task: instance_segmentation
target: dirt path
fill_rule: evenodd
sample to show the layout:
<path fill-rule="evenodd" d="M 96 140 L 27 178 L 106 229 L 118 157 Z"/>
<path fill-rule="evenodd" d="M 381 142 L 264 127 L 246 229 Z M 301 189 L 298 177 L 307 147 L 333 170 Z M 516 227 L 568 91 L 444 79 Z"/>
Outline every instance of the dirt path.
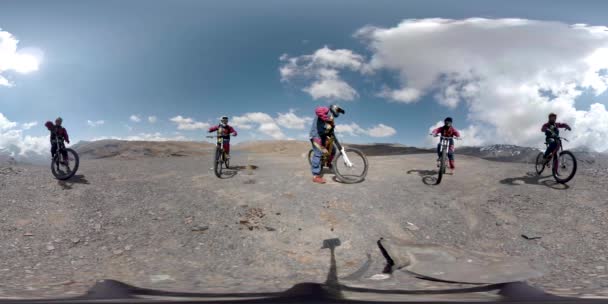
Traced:
<path fill-rule="evenodd" d="M 606 175 L 583 168 L 568 186 L 554 184 L 551 178 L 539 178 L 527 175 L 532 168 L 524 164 L 500 163 L 462 156 L 457 158 L 457 175 L 446 177 L 440 186 L 427 186 L 422 180 L 434 170 L 434 156 L 430 154 L 370 157 L 370 169 L 365 183 L 346 185 L 330 180 L 326 185 L 313 185 L 306 160 L 300 156 L 234 153 L 232 163 L 239 168 L 232 178 L 218 179 L 212 174 L 210 157 L 180 157 L 127 160 L 108 159 L 83 161 L 78 176 L 66 183 L 53 180 L 46 167 L 17 167 L 11 172 L 0 174 L 0 251 L 4 252 L 0 265 L 0 295 L 30 294 L 39 296 L 81 292 L 98 279 L 110 278 L 145 287 L 219 291 L 228 286 L 244 291 L 276 291 L 304 281 L 325 281 L 329 265 L 329 250 L 320 248 L 324 239 L 339 238 L 342 244 L 335 251 L 340 278 L 357 271 L 370 255 L 372 262 L 370 269 L 362 275 L 362 280 L 382 270 L 383 260 L 375 243 L 381 237 L 395 237 L 528 258 L 547 274 L 531 283 L 562 294 L 608 293 L 607 246 L 605 231 L 608 227 Z M 402 288 L 424 287 L 429 282 L 395 277 L 391 283 Z M 523 234 L 541 239 L 525 240 Z"/>

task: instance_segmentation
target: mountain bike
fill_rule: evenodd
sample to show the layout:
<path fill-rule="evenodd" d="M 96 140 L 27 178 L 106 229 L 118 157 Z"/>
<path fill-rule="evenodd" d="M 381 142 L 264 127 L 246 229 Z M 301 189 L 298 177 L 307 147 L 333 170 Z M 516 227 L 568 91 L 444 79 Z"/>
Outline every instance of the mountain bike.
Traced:
<path fill-rule="evenodd" d="M 229 163 L 229 158 L 227 158 L 224 149 L 224 145 L 223 143 L 224 139 L 224 135 L 217 135 L 213 136 L 205 136 L 209 138 L 217 139 L 217 144 L 215 153 L 214 158 L 214 169 L 215 175 L 219 178 L 221 178 L 222 174 L 223 167 L 230 170 Z"/>
<path fill-rule="evenodd" d="M 454 139 L 459 140 L 461 139 L 457 137 L 447 137 L 441 136 L 440 141 L 440 150 L 441 155 L 439 161 L 439 165 L 438 176 L 435 184 L 440 184 L 442 178 L 446 171 L 447 165 L 448 152 L 450 141 L 450 140 Z M 433 137 L 437 137 L 440 135 L 437 135 L 429 134 L 435 136 Z"/>
<path fill-rule="evenodd" d="M 357 183 L 363 181 L 367 175 L 368 167 L 368 161 L 364 153 L 357 149 L 353 148 L 347 148 L 341 145 L 332 128 L 328 135 L 325 146 L 327 153 L 324 153 L 321 158 L 321 166 L 332 167 L 337 178 L 340 182 L 348 184 Z M 308 157 L 309 165 L 312 165 L 312 158 L 314 154 L 314 150 L 312 148 L 308 153 Z M 331 155 L 334 146 L 336 149 L 336 153 L 332 160 Z"/>
<path fill-rule="evenodd" d="M 572 152 L 563 149 L 562 140 L 567 142 L 569 141 L 565 138 L 556 135 L 552 137 L 557 141 L 557 146 L 546 161 L 544 159 L 544 153 L 540 152 L 537 156 L 535 165 L 536 173 L 540 176 L 546 167 L 552 167 L 552 174 L 554 178 L 558 183 L 565 184 L 573 178 L 577 169 L 577 161 Z M 549 146 L 548 141 L 544 145 Z"/>
<path fill-rule="evenodd" d="M 57 136 L 52 142 L 57 145 L 57 150 L 52 160 L 51 167 L 51 172 L 57 179 L 62 180 L 67 180 L 75 175 L 79 167 L 79 157 L 75 150 L 65 147 L 64 141 L 62 137 Z"/>

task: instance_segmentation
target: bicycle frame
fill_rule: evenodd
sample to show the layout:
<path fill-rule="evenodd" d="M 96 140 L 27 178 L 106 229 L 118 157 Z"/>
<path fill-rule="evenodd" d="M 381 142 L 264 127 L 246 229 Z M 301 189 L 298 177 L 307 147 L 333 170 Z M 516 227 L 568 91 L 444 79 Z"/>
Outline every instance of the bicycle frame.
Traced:
<path fill-rule="evenodd" d="M 331 151 L 330 147 L 335 146 L 337 153 L 333 156 L 336 157 L 341 156 L 342 154 L 344 163 L 347 167 L 352 168 L 353 166 L 352 162 L 349 159 L 346 153 L 345 152 L 345 148 L 341 145 L 339 141 L 336 137 L 334 132 L 333 131 L 328 135 L 328 140 L 326 144 L 326 148 L 328 149 L 328 153 L 323 155 L 323 159 L 325 164 L 328 160 L 329 154 L 330 156 L 332 151 Z"/>

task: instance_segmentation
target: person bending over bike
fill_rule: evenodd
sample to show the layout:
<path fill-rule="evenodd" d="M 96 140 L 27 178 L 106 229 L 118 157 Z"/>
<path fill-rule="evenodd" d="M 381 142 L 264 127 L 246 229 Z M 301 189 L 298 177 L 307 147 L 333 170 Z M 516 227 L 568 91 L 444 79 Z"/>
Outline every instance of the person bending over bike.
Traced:
<path fill-rule="evenodd" d="M 45 122 L 45 127 L 50 131 L 51 151 L 52 157 L 54 158 L 58 148 L 57 144 L 55 141 L 56 138 L 63 140 L 69 144 L 70 142 L 68 134 L 66 129 L 62 125 L 62 118 L 58 117 L 55 121 L 55 125 L 50 121 Z M 63 155 L 64 159 L 68 159 L 67 151 L 63 151 Z"/>
<path fill-rule="evenodd" d="M 310 139 L 314 153 L 311 162 L 311 169 L 313 176 L 312 182 L 323 184 L 327 182 L 323 179 L 321 175 L 322 167 L 321 161 L 322 155 L 329 152 L 326 145 L 329 134 L 335 126 L 334 118 L 338 117 L 340 114 L 344 114 L 346 112 L 337 105 L 332 105 L 328 107 L 320 106 L 315 109 L 316 116 L 313 121 L 310 133 Z M 332 149 L 329 161 L 330 164 L 335 154 L 335 147 L 329 147 Z M 331 165 L 329 165 L 329 166 L 331 170 Z"/>
<path fill-rule="evenodd" d="M 432 131 L 432 135 L 436 136 L 440 135 L 446 137 L 455 137 L 459 139 L 460 135 L 459 131 L 452 126 L 453 121 L 451 117 L 444 118 L 444 126 L 438 128 Z M 454 174 L 455 167 L 454 154 L 454 140 L 450 138 L 449 143 L 448 154 L 450 174 Z M 437 147 L 437 152 L 439 157 L 437 161 L 437 166 L 440 167 L 441 155 L 441 144 L 439 143 Z"/>
<path fill-rule="evenodd" d="M 569 131 L 572 130 L 568 124 L 556 122 L 557 116 L 555 113 L 550 113 L 548 117 L 548 122 L 544 124 L 541 129 L 541 132 L 544 132 L 546 137 L 546 142 L 548 145 L 546 150 L 544 154 L 544 162 L 548 161 L 552 153 L 557 147 L 557 142 L 555 138 L 559 136 L 559 128 L 564 128 Z"/>
<path fill-rule="evenodd" d="M 208 131 L 209 133 L 217 131 L 219 136 L 223 137 L 223 147 L 226 155 L 226 159 L 230 158 L 229 154 L 230 150 L 230 135 L 237 136 L 236 130 L 228 124 L 228 116 L 222 116 L 219 125 L 211 127 Z"/>

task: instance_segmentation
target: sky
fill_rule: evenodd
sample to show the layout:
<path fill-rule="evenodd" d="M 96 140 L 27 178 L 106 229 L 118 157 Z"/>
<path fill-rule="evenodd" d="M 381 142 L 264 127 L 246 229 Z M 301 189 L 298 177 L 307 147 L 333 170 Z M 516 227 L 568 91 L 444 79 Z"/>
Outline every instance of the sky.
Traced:
<path fill-rule="evenodd" d="M 61 115 L 73 141 L 112 138 L 134 140 L 204 140 L 206 129 L 225 114 L 240 134 L 233 142 L 267 139 L 306 139 L 316 105 L 340 104 L 347 112 L 337 120 L 337 130 L 345 142 L 362 143 L 380 142 L 422 146 L 434 143 L 427 133 L 449 115 L 464 135 L 462 145 L 511 144 L 542 147 L 543 134 L 539 131 L 549 112 L 556 112 L 559 120 L 572 125 L 570 148 L 585 147 L 598 151 L 608 150 L 608 92 L 608 22 L 605 17 L 608 1 L 315 1 L 199 1 L 195 0 L 61 1 L 3 0 L 0 4 L 0 148 L 20 152 L 48 153 L 48 135 L 43 123 Z"/>

